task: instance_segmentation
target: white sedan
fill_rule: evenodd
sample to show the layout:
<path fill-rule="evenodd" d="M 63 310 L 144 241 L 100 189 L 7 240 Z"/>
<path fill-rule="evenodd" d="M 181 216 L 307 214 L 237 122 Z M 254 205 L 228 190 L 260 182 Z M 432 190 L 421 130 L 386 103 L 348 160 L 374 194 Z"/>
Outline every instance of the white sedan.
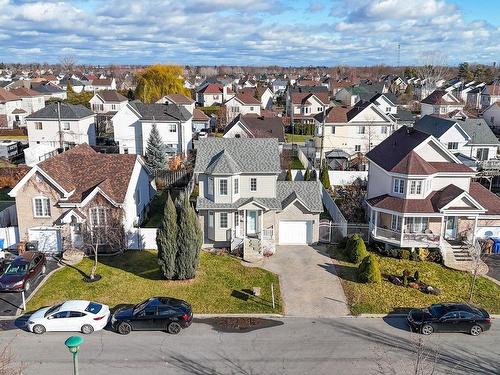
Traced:
<path fill-rule="evenodd" d="M 50 307 L 42 308 L 31 315 L 28 321 L 27 326 L 28 330 L 36 334 L 42 334 L 47 331 L 79 331 L 85 334 L 89 334 L 95 331 L 101 330 L 106 326 L 110 316 L 110 311 L 108 306 L 94 302 L 79 300 L 72 300 Z"/>

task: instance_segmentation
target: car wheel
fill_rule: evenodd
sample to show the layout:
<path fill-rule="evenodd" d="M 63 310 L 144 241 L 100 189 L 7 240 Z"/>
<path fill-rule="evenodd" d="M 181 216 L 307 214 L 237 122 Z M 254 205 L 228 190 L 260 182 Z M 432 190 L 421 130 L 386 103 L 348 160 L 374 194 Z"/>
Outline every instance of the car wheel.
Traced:
<path fill-rule="evenodd" d="M 25 291 L 29 291 L 31 286 L 30 281 L 26 281 L 24 285 L 24 289 Z"/>
<path fill-rule="evenodd" d="M 89 325 L 90 324 L 86 324 L 81 327 L 81 332 L 84 334 L 91 334 L 94 330 L 93 326 Z"/>
<path fill-rule="evenodd" d="M 481 334 L 482 332 L 482 327 L 478 325 L 473 325 L 470 330 L 470 334 L 473 336 L 477 336 Z"/>
<path fill-rule="evenodd" d="M 171 334 L 178 334 L 181 330 L 182 328 L 179 323 L 175 322 L 173 322 L 169 324 L 167 328 L 167 332 Z"/>
<path fill-rule="evenodd" d="M 46 272 L 46 267 L 47 266 L 43 265 L 41 270 L 41 274 L 44 275 Z"/>
<path fill-rule="evenodd" d="M 130 333 L 132 329 L 131 325 L 125 322 L 122 322 L 118 327 L 118 332 L 123 335 L 126 335 Z"/>
<path fill-rule="evenodd" d="M 429 324 L 424 324 L 421 329 L 421 333 L 424 335 L 430 335 L 434 332 L 434 328 Z"/>
<path fill-rule="evenodd" d="M 46 328 L 42 325 L 38 324 L 33 327 L 33 333 L 38 334 L 42 334 L 46 332 Z"/>

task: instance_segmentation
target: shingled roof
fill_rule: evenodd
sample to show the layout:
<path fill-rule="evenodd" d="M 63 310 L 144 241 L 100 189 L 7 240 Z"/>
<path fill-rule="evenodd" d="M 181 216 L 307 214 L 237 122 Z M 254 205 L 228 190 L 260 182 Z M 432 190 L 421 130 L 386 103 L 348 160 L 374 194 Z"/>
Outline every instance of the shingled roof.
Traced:
<path fill-rule="evenodd" d="M 16 95 L 2 88 L 0 88 L 0 103 L 4 103 L 6 102 L 20 100 Z"/>
<path fill-rule="evenodd" d="M 284 128 L 283 125 L 282 118 L 273 116 L 259 116 L 256 114 L 252 114 L 242 115 L 240 114 L 232 120 L 230 124 L 226 127 L 224 132 L 225 134 L 239 122 L 250 132 L 253 137 L 258 138 L 277 138 L 281 142 L 285 142 Z"/>
<path fill-rule="evenodd" d="M 60 103 L 60 118 L 69 120 L 82 119 L 90 116 L 94 116 L 94 113 L 83 105 L 76 105 L 65 103 Z M 57 103 L 53 103 L 33 113 L 26 118 L 28 119 L 58 119 L 58 114 Z"/>
<path fill-rule="evenodd" d="M 211 164 L 217 161 L 220 156 L 221 152 L 230 156 L 241 173 L 281 173 L 279 146 L 277 138 L 206 138 L 198 141 L 196 145 L 197 154 L 194 173 L 210 173 Z"/>
<path fill-rule="evenodd" d="M 96 92 L 96 95 L 100 97 L 106 102 L 123 102 L 128 100 L 126 97 L 114 90 L 104 90 Z"/>
<path fill-rule="evenodd" d="M 143 120 L 168 121 L 185 121 L 189 120 L 192 116 L 190 112 L 185 108 L 183 106 L 179 106 L 175 104 L 158 104 L 160 103 L 145 104 L 137 100 L 129 103 L 129 105 L 135 109 L 140 115 Z"/>
<path fill-rule="evenodd" d="M 36 166 L 46 173 L 68 192 L 74 191 L 66 202 L 73 203 L 81 203 L 94 189 L 98 187 L 110 198 L 118 204 L 123 204 L 135 163 L 139 156 L 131 154 L 104 154 L 96 152 L 88 144 L 82 144 L 42 162 Z"/>

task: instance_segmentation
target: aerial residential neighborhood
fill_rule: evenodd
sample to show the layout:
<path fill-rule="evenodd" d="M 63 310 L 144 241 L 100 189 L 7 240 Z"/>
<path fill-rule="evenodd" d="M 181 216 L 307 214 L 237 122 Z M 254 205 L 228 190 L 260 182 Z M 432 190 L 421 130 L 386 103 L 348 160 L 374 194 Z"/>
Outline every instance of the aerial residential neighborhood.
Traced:
<path fill-rule="evenodd" d="M 494 1 L 437 0 L 279 1 L 223 1 L 187 0 L 183 2 L 93 1 L 1 1 L 0 9 L 0 375 L 49 374 L 373 374 L 499 374 L 500 305 L 500 4 Z"/>

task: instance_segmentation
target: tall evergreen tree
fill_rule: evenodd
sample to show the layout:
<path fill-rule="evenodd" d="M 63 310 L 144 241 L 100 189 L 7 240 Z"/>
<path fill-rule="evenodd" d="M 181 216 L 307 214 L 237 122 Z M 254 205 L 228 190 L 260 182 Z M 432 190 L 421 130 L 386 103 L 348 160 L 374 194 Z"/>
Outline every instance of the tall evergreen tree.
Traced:
<path fill-rule="evenodd" d="M 324 165 L 321 171 L 320 180 L 324 186 L 326 190 L 330 190 L 331 188 L 331 186 L 328 172 L 328 168 Z"/>
<path fill-rule="evenodd" d="M 199 255 L 203 239 L 201 229 L 199 225 L 195 211 L 189 201 L 189 196 L 186 194 L 181 205 L 178 216 L 178 233 L 183 234 L 177 237 L 177 244 L 178 250 L 176 260 L 176 279 L 191 279 L 195 277 L 197 268 L 199 263 Z"/>
<path fill-rule="evenodd" d="M 165 205 L 163 218 L 158 231 L 156 239 L 158 250 L 158 263 L 162 274 L 165 278 L 170 280 L 176 277 L 175 271 L 177 250 L 177 241 L 178 229 L 176 208 L 171 198 L 170 194 L 168 194 L 167 200 Z"/>
<path fill-rule="evenodd" d="M 311 172 L 309 168 L 307 168 L 304 175 L 304 181 L 310 181 L 311 179 Z"/>
<path fill-rule="evenodd" d="M 287 170 L 286 177 L 286 181 L 292 181 L 292 176 L 291 167 L 289 166 Z"/>
<path fill-rule="evenodd" d="M 166 157 L 163 142 L 159 133 L 157 127 L 155 123 L 153 123 L 152 129 L 148 139 L 145 156 L 146 164 L 151 170 L 155 172 L 161 169 L 165 168 L 166 162 Z"/>

